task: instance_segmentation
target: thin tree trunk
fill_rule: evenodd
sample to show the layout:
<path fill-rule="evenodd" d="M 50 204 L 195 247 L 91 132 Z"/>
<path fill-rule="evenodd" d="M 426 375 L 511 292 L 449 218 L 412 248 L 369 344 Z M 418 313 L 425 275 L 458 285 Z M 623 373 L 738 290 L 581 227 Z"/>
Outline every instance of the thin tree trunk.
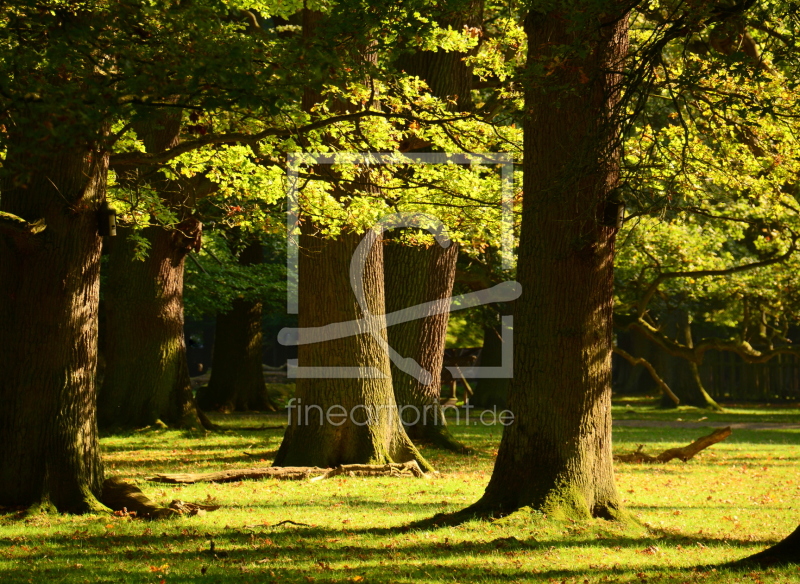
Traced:
<path fill-rule="evenodd" d="M 4 229 L 0 238 L 0 431 L 0 506 L 52 506 L 62 512 L 84 512 L 105 509 L 96 501 L 101 492 L 103 473 L 97 442 L 95 377 L 97 356 L 100 248 L 96 210 L 105 195 L 108 155 L 80 145 L 40 143 L 35 146 L 23 143 L 24 136 L 16 136 L 9 146 L 4 162 L 0 209 L 29 221 L 44 219 L 44 232 L 15 234 Z"/>
<path fill-rule="evenodd" d="M 336 378 L 334 372 L 324 372 L 316 378 L 297 378 L 296 400 L 290 404 L 289 424 L 274 462 L 274 466 L 307 466 L 332 467 L 342 464 L 380 464 L 416 460 L 424 470 L 431 468 L 411 443 L 400 421 L 393 392 L 390 365 L 387 352 L 371 334 L 363 332 L 357 335 L 318 343 L 299 345 L 299 367 L 354 367 L 360 370 L 359 378 Z M 340 235 L 337 239 L 325 240 L 310 235 L 312 228 L 306 221 L 300 238 L 299 281 L 299 325 L 300 329 L 356 320 L 363 316 L 351 286 L 349 275 L 350 265 L 362 237 L 352 233 Z M 377 243 L 366 251 L 362 293 L 372 315 L 384 315 L 383 246 Z M 379 333 L 386 341 L 385 329 Z"/>
<path fill-rule="evenodd" d="M 479 378 L 477 382 L 474 395 L 471 400 L 472 404 L 480 408 L 503 410 L 507 406 L 510 378 Z M 480 356 L 480 367 L 497 367 L 502 365 L 503 338 L 501 326 L 484 326 L 483 344 Z"/>
<path fill-rule="evenodd" d="M 704 387 L 697 362 L 685 361 L 689 368 L 690 378 L 686 383 L 678 383 L 673 390 L 679 399 L 681 405 L 690 405 L 702 408 L 707 408 L 719 411 L 724 410 L 708 393 Z M 693 340 L 690 321 L 687 313 L 683 312 L 680 316 L 680 327 L 687 347 L 693 347 Z M 665 395 L 661 403 L 662 407 L 677 407 L 677 405 Z M 684 360 L 672 359 L 677 362 L 679 367 L 684 367 Z"/>
<path fill-rule="evenodd" d="M 441 376 L 449 315 L 447 311 L 392 326 L 387 331 L 390 346 L 401 356 L 414 359 L 422 369 L 433 375 L 428 384 L 405 372 L 392 363 L 391 368 L 395 399 L 400 407 L 407 434 L 415 441 L 426 441 L 447 449 L 463 452 L 467 448 L 454 439 L 448 430 L 444 413 L 440 405 Z M 385 247 L 385 266 L 386 310 L 390 312 L 437 300 L 448 308 L 453 287 L 458 250 L 456 244 L 451 244 L 447 249 L 435 244 L 428 248 L 415 247 L 393 242 Z"/>
<path fill-rule="evenodd" d="M 193 400 L 186 356 L 183 310 L 183 282 L 185 257 L 187 253 L 187 239 L 181 230 L 169 231 L 160 227 L 149 227 L 142 232 L 151 245 L 143 262 L 135 259 L 135 241 L 127 237 L 129 229 L 119 229 L 109 260 L 104 300 L 106 311 L 106 370 L 98 404 L 99 423 L 102 428 L 130 428 L 150 425 L 158 421 L 181 427 L 201 427 Z"/>
<path fill-rule="evenodd" d="M 262 342 L 262 302 L 258 300 L 235 299 L 230 312 L 217 314 L 212 369 L 208 386 L 198 394 L 200 405 L 206 409 L 219 409 L 224 411 L 275 410 L 275 404 L 270 400 L 264 379 L 262 364 L 263 347 Z M 253 239 L 242 251 L 239 257 L 239 263 L 245 266 L 263 264 L 263 250 L 260 239 Z"/>
<path fill-rule="evenodd" d="M 620 60 L 627 52 L 627 18 L 619 12 L 618 1 L 598 5 L 578 4 L 570 12 L 530 13 L 527 18 L 529 79 L 526 91 L 524 201 L 517 275 L 523 290 L 515 308 L 514 378 L 509 392 L 509 407 L 516 419 L 504 432 L 494 470 L 483 498 L 467 512 L 507 513 L 527 505 L 551 515 L 617 517 L 620 501 L 613 477 L 611 439 L 611 373 L 613 270 L 615 226 L 605 226 L 606 204 L 618 180 L 619 154 L 619 126 L 613 113 L 618 97 Z M 580 26 L 571 20 L 580 16 Z"/>

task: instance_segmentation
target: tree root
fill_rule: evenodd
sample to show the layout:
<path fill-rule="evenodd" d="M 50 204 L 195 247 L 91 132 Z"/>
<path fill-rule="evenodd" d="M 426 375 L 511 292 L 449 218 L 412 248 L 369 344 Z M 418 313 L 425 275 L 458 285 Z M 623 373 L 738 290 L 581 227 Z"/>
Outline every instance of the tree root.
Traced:
<path fill-rule="evenodd" d="M 634 453 L 613 456 L 616 462 L 636 463 L 665 463 L 677 458 L 685 462 L 692 458 L 701 451 L 715 444 L 724 440 L 731 435 L 732 431 L 730 427 L 715 430 L 711 434 L 699 438 L 685 447 L 669 449 L 656 456 L 652 456 L 647 454 L 642 451 L 644 445 L 640 445 Z"/>
<path fill-rule="evenodd" d="M 302 480 L 309 479 L 315 474 L 314 480 L 321 480 L 341 475 L 354 476 L 413 476 L 421 478 L 426 476 L 415 460 L 404 463 L 392 463 L 381 465 L 370 465 L 364 464 L 342 465 L 331 469 L 316 467 L 270 467 L 230 470 L 211 473 L 157 475 L 146 479 L 150 481 L 173 484 L 190 484 L 202 482 L 235 482 L 250 479 Z"/>
<path fill-rule="evenodd" d="M 204 505 L 184 502 L 177 500 L 172 501 L 168 507 L 160 507 L 150 499 L 136 486 L 126 482 L 118 477 L 113 477 L 106 480 L 103 484 L 103 490 L 101 500 L 103 504 L 115 511 L 151 519 L 159 519 L 183 515 L 202 515 L 207 512 L 219 509 L 219 505 Z"/>

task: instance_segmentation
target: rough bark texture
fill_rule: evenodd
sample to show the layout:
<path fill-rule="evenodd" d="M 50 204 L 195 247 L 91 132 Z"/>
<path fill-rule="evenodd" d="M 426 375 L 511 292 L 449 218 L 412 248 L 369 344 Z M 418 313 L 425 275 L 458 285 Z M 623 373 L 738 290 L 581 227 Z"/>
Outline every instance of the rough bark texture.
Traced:
<path fill-rule="evenodd" d="M 419 51 L 402 57 L 397 65 L 410 74 L 418 76 L 428 84 L 432 94 L 442 99 L 449 99 L 457 110 L 469 110 L 472 106 L 471 91 L 473 87 L 472 67 L 465 62 L 466 58 L 478 52 L 477 47 L 467 53 L 440 50 L 436 51 Z M 483 8 L 484 0 L 460 0 L 450 3 L 447 14 L 437 15 L 436 20 L 444 27 L 449 27 L 457 31 L 467 30 L 476 36 L 482 34 L 480 30 L 483 23 Z"/>
<path fill-rule="evenodd" d="M 262 302 L 236 298 L 230 312 L 217 314 L 212 368 L 208 386 L 198 392 L 198 401 L 203 409 L 214 409 L 224 411 L 276 410 L 267 393 L 262 366 Z M 263 263 L 263 251 L 260 240 L 255 239 L 240 254 L 238 262 L 244 266 Z"/>
<path fill-rule="evenodd" d="M 130 428 L 151 425 L 159 420 L 171 425 L 200 427 L 192 394 L 185 348 L 183 305 L 183 282 L 187 240 L 181 231 L 169 231 L 160 227 L 149 227 L 142 232 L 151 245 L 144 262 L 134 259 L 135 242 L 127 237 L 128 229 L 119 229 L 110 254 L 104 298 L 106 325 L 105 353 L 106 365 L 104 380 L 98 403 L 99 424 L 104 428 Z"/>
<path fill-rule="evenodd" d="M 602 225 L 605 205 L 618 180 L 618 125 L 611 113 L 618 99 L 618 76 L 608 72 L 619 68 L 627 49 L 627 18 L 617 13 L 617 2 L 608 2 L 603 6 L 586 6 L 589 15 L 575 6 L 570 13 L 530 13 L 527 18 L 529 79 L 526 92 L 524 200 L 518 270 L 523 292 L 515 307 L 514 377 L 509 394 L 509 407 L 517 418 L 504 432 L 493 474 L 485 494 L 473 509 L 503 514 L 528 505 L 555 515 L 616 517 L 620 501 L 613 477 L 611 442 L 611 372 L 614 227 Z M 538 67 L 552 67 L 545 76 Z M 581 17 L 580 27 L 570 20 Z"/>
<path fill-rule="evenodd" d="M 306 466 L 333 467 L 342 464 L 379 464 L 417 460 L 424 469 L 431 469 L 414 447 L 401 424 L 392 388 L 389 358 L 383 346 L 369 332 L 339 339 L 299 346 L 298 362 L 300 367 L 360 367 L 362 377 L 355 379 L 324 377 L 298 379 L 295 402 L 284 438 L 274 461 L 274 466 Z M 362 237 L 354 234 L 344 234 L 333 240 L 323 240 L 310 234 L 313 228 L 305 222 L 300 240 L 299 281 L 299 327 L 314 327 L 360 319 L 363 315 L 351 288 L 349 276 L 350 265 Z M 384 315 L 383 246 L 377 243 L 366 250 L 363 291 L 366 303 L 372 315 Z M 383 377 L 368 377 L 368 367 Z M 386 340 L 385 328 L 380 334 Z"/>
<path fill-rule="evenodd" d="M 142 234 L 151 244 L 144 261 L 135 260 L 135 243 L 127 238 L 125 229 L 119 229 L 109 260 L 106 289 L 104 293 L 106 309 L 105 372 L 99 399 L 99 424 L 105 428 L 127 428 L 151 425 L 157 420 L 180 427 L 198 427 L 211 425 L 198 415 L 189 377 L 184 334 L 183 287 L 185 257 L 191 249 L 199 249 L 202 224 L 186 214 L 184 207 L 193 191 L 185 185 L 168 179 L 154 169 L 143 167 L 118 169 L 121 182 L 135 187 L 139 182 L 155 190 L 164 203 L 185 219 L 175 230 L 156 226 L 145 229 Z M 136 120 L 133 126 L 149 153 L 161 152 L 180 143 L 181 110 L 154 110 Z"/>
<path fill-rule="evenodd" d="M 101 240 L 98 235 L 96 211 L 105 194 L 108 157 L 84 145 L 39 143 L 32 151 L 20 135 L 9 147 L 4 163 L 0 209 L 29 221 L 43 219 L 47 227 L 39 233 L 15 239 L 4 234 L 0 239 L 0 434 L 0 505 L 51 505 L 63 512 L 83 512 L 102 508 L 96 498 L 100 493 L 103 475 L 97 444 L 95 375 L 97 355 L 97 321 Z"/>
<path fill-rule="evenodd" d="M 402 356 L 414 359 L 423 369 L 432 375 L 428 384 L 401 370 L 392 362 L 391 367 L 394 392 L 408 435 L 415 441 L 427 441 L 441 447 L 463 452 L 467 448 L 453 438 L 447 428 L 445 417 L 440 405 L 441 386 L 440 379 L 443 362 L 449 311 L 391 326 L 387 331 L 390 346 Z M 448 308 L 453 286 L 458 249 L 454 243 L 445 249 L 436 244 L 428 248 L 405 245 L 395 241 L 384 247 L 385 265 L 386 311 L 392 312 L 424 303 L 437 300 Z"/>

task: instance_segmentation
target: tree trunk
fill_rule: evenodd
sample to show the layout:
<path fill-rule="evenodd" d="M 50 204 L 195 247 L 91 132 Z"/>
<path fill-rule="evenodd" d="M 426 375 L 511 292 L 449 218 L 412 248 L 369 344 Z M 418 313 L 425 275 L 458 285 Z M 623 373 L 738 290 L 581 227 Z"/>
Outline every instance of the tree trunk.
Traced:
<path fill-rule="evenodd" d="M 467 448 L 454 439 L 447 428 L 445 416 L 440 405 L 441 376 L 449 315 L 448 311 L 392 326 L 387 331 L 390 346 L 401 356 L 414 359 L 422 369 L 433 375 L 428 384 L 401 370 L 392 362 L 391 369 L 394 392 L 408 435 L 415 441 L 427 441 L 443 448 L 463 452 Z M 458 250 L 456 244 L 451 244 L 447 249 L 435 244 L 428 248 L 415 247 L 393 242 L 385 247 L 385 268 L 386 310 L 392 312 L 431 301 L 438 301 L 448 308 L 453 287 Z"/>
<path fill-rule="evenodd" d="M 617 517 L 620 501 L 613 477 L 611 439 L 611 372 L 614 226 L 606 226 L 607 203 L 618 181 L 619 153 L 619 125 L 613 111 L 619 98 L 619 69 L 627 48 L 627 18 L 619 12 L 618 1 L 597 4 L 573 6 L 571 12 L 530 13 L 527 18 L 529 76 L 526 91 L 524 199 L 518 269 L 523 294 L 515 306 L 514 378 L 509 393 L 509 407 L 516 419 L 504 432 L 494 471 L 484 496 L 470 511 L 506 513 L 527 505 L 553 515 Z"/>
<path fill-rule="evenodd" d="M 411 443 L 400 421 L 392 388 L 389 358 L 383 345 L 369 333 L 362 332 L 354 336 L 299 346 L 298 363 L 300 367 L 353 367 L 359 370 L 359 378 L 336 378 L 334 372 L 318 372 L 314 378 L 299 377 L 297 381 L 296 400 L 290 403 L 289 424 L 274 462 L 274 466 L 307 466 L 332 467 L 342 464 L 379 464 L 416 460 L 423 469 L 431 469 Z M 306 222 L 301 226 L 299 267 L 299 328 L 316 327 L 359 319 L 362 315 L 349 279 L 350 262 L 356 253 L 364 254 L 363 295 L 369 311 L 380 318 L 384 313 L 383 249 L 379 242 L 366 250 L 356 251 L 361 238 L 355 234 L 342 234 L 337 239 L 325 240 L 311 235 L 313 227 Z M 386 333 L 384 329 L 378 333 L 385 343 Z"/>
<path fill-rule="evenodd" d="M 208 386 L 198 394 L 198 401 L 203 409 L 219 409 L 225 411 L 276 410 L 268 395 L 262 367 L 262 302 L 243 299 L 236 299 L 231 310 L 217 315 L 212 368 Z M 260 240 L 254 238 L 240 254 L 239 263 L 244 266 L 261 264 L 263 260 L 263 250 Z"/>
<path fill-rule="evenodd" d="M 151 425 L 158 420 L 180 427 L 201 427 L 194 404 L 186 357 L 183 308 L 183 287 L 184 265 L 187 248 L 186 230 L 168 230 L 158 226 L 146 228 L 142 233 L 151 244 L 144 261 L 135 259 L 135 241 L 127 237 L 129 230 L 120 228 L 109 259 L 104 301 L 106 309 L 105 376 L 98 403 L 99 423 L 102 428 L 131 428 Z"/>
<path fill-rule="evenodd" d="M 507 407 L 509 385 L 511 380 L 507 378 L 479 378 L 477 382 L 474 395 L 471 400 L 472 404 L 479 408 L 503 410 Z M 485 326 L 479 365 L 483 367 L 496 367 L 501 366 L 503 345 L 502 332 L 502 326 Z"/>
<path fill-rule="evenodd" d="M 799 527 L 783 540 L 771 547 L 758 553 L 733 563 L 733 566 L 769 568 L 770 567 L 791 564 L 800 564 L 800 527 Z"/>
<path fill-rule="evenodd" d="M 82 144 L 24 143 L 23 136 L 12 137 L 4 162 L 0 210 L 31 222 L 42 218 L 47 227 L 39 233 L 14 233 L 15 227 L 5 225 L 8 217 L 3 217 L 0 241 L 0 444 L 0 506 L 53 506 L 60 512 L 83 512 L 105 509 L 96 501 L 101 492 L 103 473 L 97 442 L 95 373 L 96 367 L 101 239 L 98 235 L 96 210 L 104 197 L 109 156 Z"/>
<path fill-rule="evenodd" d="M 451 101 L 455 110 L 460 111 L 470 110 L 473 106 L 471 92 L 473 85 L 473 66 L 468 64 L 466 59 L 478 53 L 478 46 L 465 53 L 454 51 L 447 51 L 439 49 L 435 51 L 421 50 L 401 57 L 397 65 L 409 74 L 417 76 L 426 82 L 432 94 L 441 99 Z M 456 31 L 468 29 L 481 29 L 483 22 L 483 14 L 484 0 L 465 0 L 449 7 L 444 13 L 436 14 L 436 19 L 444 29 L 449 27 Z"/>
<path fill-rule="evenodd" d="M 675 384 L 673 391 L 679 399 L 681 405 L 689 405 L 701 408 L 707 408 L 719 411 L 724 410 L 708 393 L 704 387 L 697 363 L 674 358 L 671 361 L 678 361 L 677 367 L 685 368 L 684 361 L 688 366 L 690 379 L 684 379 L 684 383 Z M 681 312 L 679 325 L 687 347 L 693 348 L 693 340 L 688 313 Z M 666 394 L 661 401 L 662 407 L 669 408 L 678 407 Z"/>

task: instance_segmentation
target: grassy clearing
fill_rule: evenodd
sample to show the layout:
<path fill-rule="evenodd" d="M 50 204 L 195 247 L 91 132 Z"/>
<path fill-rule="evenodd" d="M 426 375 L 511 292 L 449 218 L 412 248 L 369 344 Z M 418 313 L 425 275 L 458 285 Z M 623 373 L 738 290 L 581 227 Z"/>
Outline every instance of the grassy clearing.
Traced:
<path fill-rule="evenodd" d="M 612 412 L 615 420 L 643 420 L 685 422 L 705 421 L 710 422 L 741 423 L 784 423 L 795 424 L 800 423 L 800 410 L 796 403 L 778 404 L 722 404 L 726 412 L 716 412 L 691 406 L 680 406 L 676 408 L 665 409 L 660 407 L 660 398 L 633 396 L 635 397 L 620 397 L 613 400 Z"/>
<path fill-rule="evenodd" d="M 693 568 L 698 565 L 722 562 L 746 556 L 785 536 L 800 522 L 800 432 L 791 429 L 741 430 L 689 463 L 670 463 L 664 466 L 618 465 L 617 482 L 627 505 L 642 525 L 619 525 L 603 521 L 581 523 L 555 522 L 525 511 L 495 522 L 473 522 L 457 527 L 405 532 L 401 526 L 440 512 L 457 510 L 479 498 L 488 479 L 502 427 L 462 426 L 453 428 L 457 437 L 475 448 L 475 455 L 458 456 L 427 448 L 423 451 L 441 473 L 432 479 L 340 478 L 319 482 L 245 482 L 223 485 L 164 486 L 143 480 L 153 472 L 192 472 L 269 463 L 281 438 L 280 430 L 233 430 L 210 434 L 157 430 L 103 438 L 107 473 L 133 479 L 153 498 L 166 504 L 173 499 L 219 502 L 224 508 L 208 515 L 155 522 L 134 521 L 108 516 L 39 516 L 23 520 L 10 513 L 0 517 L 0 583 L 49 582 L 201 583 L 338 582 L 709 582 L 800 582 L 798 567 L 742 575 Z M 653 451 L 690 442 L 705 430 L 619 427 L 615 431 L 615 449 L 625 452 L 645 443 Z M 217 421 L 241 428 L 280 423 L 281 417 L 220 416 Z M 269 527 L 286 519 L 311 525 Z M 219 558 L 204 553 L 213 538 Z"/>

